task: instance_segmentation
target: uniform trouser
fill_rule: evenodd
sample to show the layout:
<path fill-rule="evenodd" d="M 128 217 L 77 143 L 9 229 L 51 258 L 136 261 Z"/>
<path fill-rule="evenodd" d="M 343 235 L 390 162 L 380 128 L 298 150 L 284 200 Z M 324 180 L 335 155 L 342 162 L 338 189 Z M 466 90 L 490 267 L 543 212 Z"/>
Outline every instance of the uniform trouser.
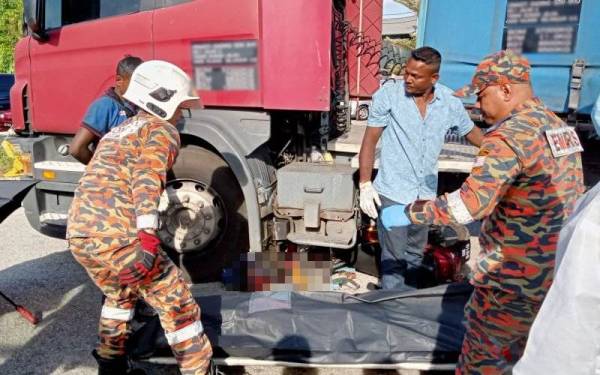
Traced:
<path fill-rule="evenodd" d="M 379 218 L 377 222 L 378 230 L 378 234 L 381 250 L 381 285 L 382 289 L 397 289 L 410 290 L 419 288 L 423 283 L 424 271 L 422 267 L 423 253 L 427 242 L 428 230 L 428 226 L 416 225 L 410 225 L 407 227 L 395 227 L 388 231 L 383 227 Z M 397 203 L 381 195 L 382 209 L 386 207 Z"/>
<path fill-rule="evenodd" d="M 522 355 L 524 350 L 530 328 L 541 305 L 539 301 L 531 299 L 525 296 L 506 292 L 496 288 L 475 287 L 474 291 L 465 307 L 466 331 L 456 371 L 456 375 L 475 375 L 510 374 L 512 367 Z"/>
<path fill-rule="evenodd" d="M 99 325 L 99 341 L 96 351 L 99 356 L 106 359 L 118 358 L 126 354 L 126 342 L 129 332 L 129 323 L 133 316 L 136 301 L 141 298 L 157 312 L 168 342 L 183 374 L 206 374 L 213 351 L 209 341 L 204 333 L 200 318 L 200 310 L 183 278 L 180 270 L 162 252 L 158 253 L 156 260 L 159 271 L 141 286 L 122 286 L 117 275 L 134 257 L 135 251 L 141 251 L 139 241 L 130 239 L 96 238 L 70 238 L 69 243 L 70 249 L 75 258 L 86 270 L 89 275 L 106 297 L 102 310 Z"/>

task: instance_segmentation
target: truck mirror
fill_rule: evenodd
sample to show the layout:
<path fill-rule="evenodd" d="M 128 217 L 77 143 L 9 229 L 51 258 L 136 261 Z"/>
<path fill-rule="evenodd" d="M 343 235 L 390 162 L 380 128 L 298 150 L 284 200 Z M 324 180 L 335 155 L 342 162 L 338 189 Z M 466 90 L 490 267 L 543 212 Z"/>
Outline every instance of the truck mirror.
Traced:
<path fill-rule="evenodd" d="M 44 2 L 39 0 L 25 0 L 24 5 L 24 21 L 28 28 L 33 38 L 37 40 L 42 42 L 47 40 L 47 36 L 44 30 L 43 25 L 43 6 Z"/>

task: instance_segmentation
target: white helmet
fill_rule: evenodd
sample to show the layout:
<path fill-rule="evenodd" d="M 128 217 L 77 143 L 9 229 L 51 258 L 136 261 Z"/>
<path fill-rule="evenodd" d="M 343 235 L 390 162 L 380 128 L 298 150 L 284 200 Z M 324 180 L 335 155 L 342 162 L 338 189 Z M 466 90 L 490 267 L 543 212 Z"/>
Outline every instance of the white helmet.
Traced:
<path fill-rule="evenodd" d="M 152 60 L 140 64 L 133 72 L 128 88 L 123 96 L 127 100 L 144 110 L 164 120 L 168 120 L 172 118 L 177 107 L 188 101 L 184 107 L 191 108 L 201 108 L 199 98 L 188 75 L 181 69 L 175 65 L 165 61 L 157 60 Z"/>

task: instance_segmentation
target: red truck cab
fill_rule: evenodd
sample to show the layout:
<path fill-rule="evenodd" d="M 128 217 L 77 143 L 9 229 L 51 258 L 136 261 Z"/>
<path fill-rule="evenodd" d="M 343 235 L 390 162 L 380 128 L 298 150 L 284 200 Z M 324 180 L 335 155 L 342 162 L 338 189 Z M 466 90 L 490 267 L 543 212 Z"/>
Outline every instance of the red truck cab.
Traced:
<path fill-rule="evenodd" d="M 10 139 L 16 149 L 30 154 L 32 178 L 40 180 L 22 201 L 31 226 L 44 233 L 60 237 L 64 232 L 66 214 L 84 166 L 68 156 L 68 146 L 89 104 L 114 83 L 115 65 L 125 55 L 169 61 L 183 68 L 193 78 L 205 107 L 180 124 L 182 148 L 163 197 L 161 238 L 194 282 L 221 277 L 221 268 L 236 259 L 240 253 L 281 247 L 290 241 L 300 245 L 350 249 L 356 244 L 360 217 L 355 198 L 356 193 L 350 164 L 354 153 L 331 155 L 326 151 L 331 141 L 345 134 L 350 128 L 349 96 L 368 97 L 377 87 L 382 5 L 380 0 L 285 0 L 147 0 L 125 1 L 25 0 L 25 18 L 29 33 L 16 46 L 16 82 L 11 91 L 14 129 L 18 136 Z M 315 169 L 314 160 L 338 160 Z M 292 188 L 276 190 L 281 183 Z M 340 183 L 345 194 L 341 199 L 339 192 Z"/>
<path fill-rule="evenodd" d="M 29 15 L 44 2 L 43 14 L 36 23 L 29 18 L 37 33 L 20 41 L 16 49 L 17 84 L 13 91 L 13 102 L 22 104 L 24 95 L 28 100 L 28 125 L 22 117 L 15 118 L 15 129 L 20 130 L 30 125 L 35 132 L 72 134 L 76 131 L 87 106 L 113 83 L 116 62 L 127 54 L 147 59 L 162 59 L 176 64 L 194 76 L 204 104 L 208 107 L 309 111 L 329 111 L 330 105 L 332 7 L 329 1 L 245 1 L 227 0 L 213 1 L 199 0 L 121 1 L 83 2 L 49 0 L 45 2 L 27 1 Z"/>

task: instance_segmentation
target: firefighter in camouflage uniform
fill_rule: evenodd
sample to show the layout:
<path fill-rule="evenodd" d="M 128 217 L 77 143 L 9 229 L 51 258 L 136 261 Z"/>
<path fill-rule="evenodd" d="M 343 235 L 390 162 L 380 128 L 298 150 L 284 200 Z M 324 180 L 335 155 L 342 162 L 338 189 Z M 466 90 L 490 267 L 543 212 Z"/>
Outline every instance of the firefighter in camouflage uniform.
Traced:
<path fill-rule="evenodd" d="M 560 229 L 584 189 L 580 154 L 582 150 L 577 134 L 547 108 L 533 93 L 530 83 L 530 65 L 524 57 L 507 50 L 488 56 L 478 65 L 471 84 L 454 94 L 458 96 L 477 95 L 477 106 L 481 111 L 485 121 L 492 126 L 486 134 L 470 175 L 459 190 L 430 201 L 418 201 L 408 205 L 396 205 L 382 211 L 382 221 L 386 228 L 416 224 L 466 224 L 483 218 L 480 238 L 481 252 L 471 283 L 476 287 L 465 309 L 466 319 L 466 332 L 456 374 L 508 374 L 512 365 L 522 354 L 530 327 L 552 282 L 555 262 L 555 252 Z"/>
<path fill-rule="evenodd" d="M 130 85 L 124 97 L 142 109 L 138 114 L 114 128 L 102 138 L 78 186 L 69 213 L 67 234 L 71 252 L 106 297 L 101 313 L 99 328 L 99 343 L 93 354 L 99 364 L 99 374 L 130 374 L 137 370 L 131 370 L 126 353 L 126 342 L 136 300 L 142 299 L 156 310 L 168 341 L 183 374 L 206 374 L 209 370 L 212 350 L 200 320 L 200 310 L 179 270 L 160 249 L 160 241 L 157 236 L 159 199 L 166 182 L 167 171 L 171 168 L 179 151 L 180 139 L 175 124 L 181 116 L 181 109 L 200 106 L 199 100 L 188 76 L 181 69 L 167 62 L 155 60 L 143 63 L 133 73 Z"/>

